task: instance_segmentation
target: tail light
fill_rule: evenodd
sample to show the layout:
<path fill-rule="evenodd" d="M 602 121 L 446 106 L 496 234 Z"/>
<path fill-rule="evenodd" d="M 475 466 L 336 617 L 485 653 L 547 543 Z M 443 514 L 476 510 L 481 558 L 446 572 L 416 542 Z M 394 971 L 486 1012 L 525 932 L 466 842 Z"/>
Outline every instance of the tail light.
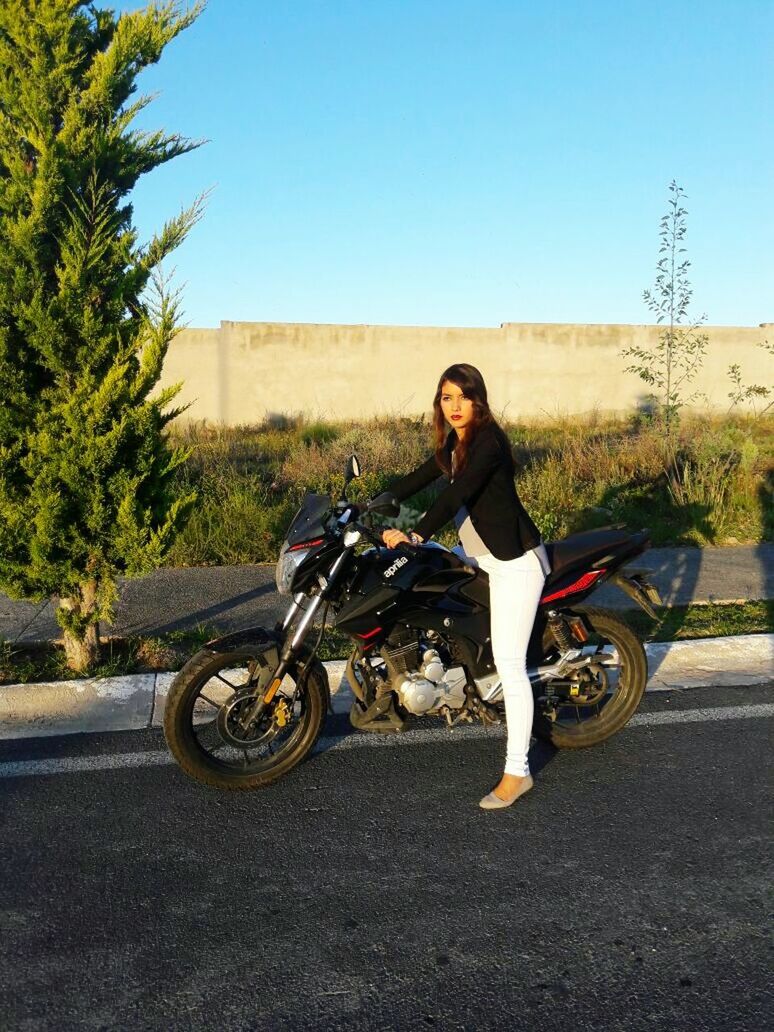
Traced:
<path fill-rule="evenodd" d="M 596 582 L 606 571 L 605 569 L 590 571 L 584 574 L 577 580 L 567 587 L 541 598 L 541 605 L 582 591 L 586 589 Z"/>

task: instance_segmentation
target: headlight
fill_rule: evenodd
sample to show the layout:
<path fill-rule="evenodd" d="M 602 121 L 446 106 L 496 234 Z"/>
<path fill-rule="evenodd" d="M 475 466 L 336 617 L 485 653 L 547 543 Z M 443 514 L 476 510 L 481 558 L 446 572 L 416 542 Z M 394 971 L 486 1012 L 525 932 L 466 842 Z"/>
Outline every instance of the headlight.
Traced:
<path fill-rule="evenodd" d="M 275 579 L 278 592 L 282 594 L 290 594 L 293 577 L 297 569 L 307 556 L 310 550 L 304 549 L 289 552 L 287 542 L 283 546 L 276 568 Z"/>

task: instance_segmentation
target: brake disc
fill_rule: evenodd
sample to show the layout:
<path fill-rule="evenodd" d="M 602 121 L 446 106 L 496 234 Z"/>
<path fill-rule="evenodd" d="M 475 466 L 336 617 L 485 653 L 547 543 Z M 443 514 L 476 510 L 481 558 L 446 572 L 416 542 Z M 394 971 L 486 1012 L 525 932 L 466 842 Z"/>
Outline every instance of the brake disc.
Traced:
<path fill-rule="evenodd" d="M 281 730 L 290 722 L 291 715 L 286 698 L 281 698 L 255 722 L 251 723 L 246 730 L 242 727 L 240 721 L 246 710 L 255 703 L 256 691 L 254 687 L 249 690 L 237 694 L 221 707 L 216 718 L 218 732 L 224 742 L 240 750 L 273 740 Z"/>

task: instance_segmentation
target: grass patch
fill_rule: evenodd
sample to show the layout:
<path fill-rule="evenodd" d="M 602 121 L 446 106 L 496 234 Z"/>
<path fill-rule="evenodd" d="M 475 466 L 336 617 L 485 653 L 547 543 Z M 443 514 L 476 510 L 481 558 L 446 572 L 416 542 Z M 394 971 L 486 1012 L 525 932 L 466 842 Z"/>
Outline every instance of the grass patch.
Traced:
<path fill-rule="evenodd" d="M 92 678 L 105 678 L 131 674 L 176 671 L 209 640 L 218 635 L 215 629 L 202 625 L 192 631 L 180 631 L 157 637 L 104 638 L 101 642 L 102 655 L 99 663 L 85 673 L 76 673 L 67 667 L 63 646 L 58 641 L 19 645 L 0 640 L 0 684 L 47 682 Z"/>
<path fill-rule="evenodd" d="M 699 604 L 671 607 L 663 611 L 658 621 L 654 621 L 642 610 L 625 610 L 621 614 L 627 624 L 645 641 L 663 642 L 681 640 L 763 633 L 774 633 L 774 603 L 770 601 L 754 601 L 743 604 Z"/>
<path fill-rule="evenodd" d="M 66 667 L 63 649 L 56 643 L 43 643 L 32 646 L 14 646 L 0 640 L 0 684 L 69 680 L 84 677 L 109 677 L 127 674 L 176 671 L 209 640 L 217 636 L 217 629 L 201 626 L 194 631 L 176 632 L 158 637 L 114 638 L 103 641 L 103 658 L 100 664 L 87 674 L 75 674 Z M 642 640 L 658 642 L 774 632 L 774 603 L 761 601 L 737 605 L 704 604 L 668 608 L 659 621 L 654 621 L 640 610 L 623 610 L 620 615 Z M 354 642 L 346 635 L 330 627 L 325 633 L 318 654 L 322 661 L 347 659 L 352 650 Z"/>
<path fill-rule="evenodd" d="M 674 452 L 667 452 L 661 427 L 640 414 L 627 419 L 569 419 L 540 424 L 504 423 L 517 459 L 517 490 L 546 540 L 612 523 L 622 523 L 634 529 L 649 527 L 654 545 L 691 545 L 752 543 L 774 540 L 774 417 L 683 418 Z M 349 486 L 352 501 L 370 498 L 388 487 L 391 480 L 417 467 L 430 453 L 432 433 L 428 420 L 420 418 L 380 418 L 365 422 L 326 423 L 274 418 L 264 424 L 231 428 L 191 425 L 175 431 L 176 443 L 193 447 L 192 456 L 179 472 L 182 488 L 199 490 L 199 500 L 191 519 L 174 544 L 167 561 L 172 566 L 219 565 L 275 561 L 288 523 L 306 492 L 313 491 L 340 496 L 346 462 L 353 450 L 360 459 L 363 476 Z M 407 501 L 398 524 L 410 528 L 430 504 L 440 484 Z M 457 543 L 454 529 L 448 529 L 438 536 L 443 543 Z"/>

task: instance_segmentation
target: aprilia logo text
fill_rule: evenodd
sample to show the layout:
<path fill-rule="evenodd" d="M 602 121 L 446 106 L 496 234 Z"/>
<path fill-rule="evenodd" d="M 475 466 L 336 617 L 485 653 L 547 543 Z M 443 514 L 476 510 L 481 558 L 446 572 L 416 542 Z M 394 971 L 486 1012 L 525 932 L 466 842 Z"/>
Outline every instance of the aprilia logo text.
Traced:
<path fill-rule="evenodd" d="M 384 576 L 387 578 L 392 576 L 403 566 L 409 562 L 408 557 L 400 557 L 389 567 L 384 572 Z"/>

